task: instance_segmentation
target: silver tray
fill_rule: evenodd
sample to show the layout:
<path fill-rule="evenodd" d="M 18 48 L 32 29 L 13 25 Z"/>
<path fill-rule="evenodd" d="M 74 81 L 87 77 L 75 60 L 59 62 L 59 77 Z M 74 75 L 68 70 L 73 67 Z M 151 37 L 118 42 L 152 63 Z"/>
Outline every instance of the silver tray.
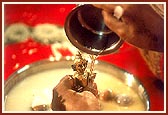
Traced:
<path fill-rule="evenodd" d="M 25 66 L 14 73 L 5 81 L 4 88 L 4 103 L 8 94 L 13 88 L 14 86 L 29 76 L 34 74 L 50 70 L 55 69 L 61 69 L 59 68 L 66 69 L 64 68 L 69 69 L 73 63 L 74 62 L 70 59 L 62 59 L 58 61 L 52 61 L 47 59 L 45 60 L 38 61 L 28 65 L 25 65 Z M 139 96 L 143 102 L 145 107 L 145 110 L 148 111 L 150 110 L 150 104 L 148 95 L 143 85 L 136 77 L 129 73 L 113 65 L 99 60 L 97 64 L 95 64 L 95 69 L 114 76 L 118 79 L 120 80 L 126 85 L 135 91 Z M 132 76 L 131 79 L 128 80 L 129 77 Z M 69 74 L 67 73 L 65 72 L 65 74 Z"/>

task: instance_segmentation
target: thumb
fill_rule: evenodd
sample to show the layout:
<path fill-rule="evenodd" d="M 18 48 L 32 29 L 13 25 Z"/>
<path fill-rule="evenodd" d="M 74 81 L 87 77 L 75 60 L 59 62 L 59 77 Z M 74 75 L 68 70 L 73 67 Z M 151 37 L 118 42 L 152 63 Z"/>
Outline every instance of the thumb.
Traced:
<path fill-rule="evenodd" d="M 126 36 L 126 34 L 128 30 L 128 26 L 123 22 L 119 20 L 115 17 L 112 15 L 113 14 L 105 11 L 102 11 L 102 14 L 104 18 L 104 22 L 108 28 L 112 30 L 114 32 L 119 36 L 121 37 L 119 38 L 125 38 Z"/>

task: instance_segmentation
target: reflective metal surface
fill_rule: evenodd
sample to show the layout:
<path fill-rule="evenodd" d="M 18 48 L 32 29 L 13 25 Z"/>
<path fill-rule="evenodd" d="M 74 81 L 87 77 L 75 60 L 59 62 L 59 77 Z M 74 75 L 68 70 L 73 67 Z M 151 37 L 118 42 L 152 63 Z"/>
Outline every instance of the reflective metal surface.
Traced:
<path fill-rule="evenodd" d="M 70 67 L 73 63 L 72 59 L 74 58 L 72 57 L 67 57 L 67 58 L 59 60 L 59 61 L 44 60 L 33 63 L 25 66 L 21 69 L 17 71 L 12 75 L 5 81 L 4 93 L 4 97 L 5 97 L 9 94 L 8 93 L 14 86 L 25 78 L 36 73 L 42 72 L 47 70 L 65 68 L 70 68 Z M 95 66 L 95 70 L 98 70 L 112 75 L 119 79 L 125 84 L 136 92 L 139 96 L 143 102 L 145 106 L 145 110 L 148 111 L 150 110 L 150 104 L 148 95 L 145 89 L 141 83 L 136 79 L 136 77 L 129 73 L 120 69 L 115 66 L 101 61 L 97 61 Z M 125 104 L 129 105 L 131 102 L 132 101 L 130 97 L 129 98 L 127 97 L 121 98 L 121 96 L 115 100 L 120 104 L 122 105 L 126 105 Z M 69 73 L 64 73 L 67 74 Z M 5 102 L 5 99 L 4 100 Z"/>
<path fill-rule="evenodd" d="M 95 7 L 91 5 L 87 4 L 88 5 L 81 5 L 72 10 L 67 17 L 64 26 L 66 34 L 70 42 L 76 47 L 80 50 L 87 53 L 92 54 L 97 54 L 102 55 L 111 53 L 116 51 L 121 46 L 123 42 L 116 33 L 112 32 L 105 24 L 102 16 L 101 9 Z"/>

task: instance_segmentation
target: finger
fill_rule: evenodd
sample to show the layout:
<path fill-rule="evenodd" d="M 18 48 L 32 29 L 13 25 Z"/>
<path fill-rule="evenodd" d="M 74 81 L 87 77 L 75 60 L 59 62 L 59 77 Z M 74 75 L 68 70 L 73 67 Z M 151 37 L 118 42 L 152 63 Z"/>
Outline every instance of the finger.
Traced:
<path fill-rule="evenodd" d="M 107 26 L 114 32 L 120 36 L 121 38 L 125 38 L 126 36 L 127 31 L 128 27 L 127 24 L 123 23 L 125 22 L 120 21 L 117 19 L 111 14 L 107 12 L 103 11 L 102 13 L 104 18 L 104 21 L 106 25 Z"/>
<path fill-rule="evenodd" d="M 116 6 L 114 10 L 114 14 L 113 15 L 118 19 L 120 19 L 122 16 L 124 12 L 123 8 L 120 6 Z"/>

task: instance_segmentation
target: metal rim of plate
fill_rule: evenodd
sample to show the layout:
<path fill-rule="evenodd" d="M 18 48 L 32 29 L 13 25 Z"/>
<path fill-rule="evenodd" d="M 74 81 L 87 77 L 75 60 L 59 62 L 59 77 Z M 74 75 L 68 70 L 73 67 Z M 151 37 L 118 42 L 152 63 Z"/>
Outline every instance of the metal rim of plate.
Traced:
<path fill-rule="evenodd" d="M 6 97 L 8 93 L 12 88 L 14 86 L 19 82 L 28 76 L 32 75 L 33 74 L 38 73 L 38 72 L 52 69 L 63 68 L 69 68 L 73 64 L 73 60 L 72 58 L 70 59 L 63 58 L 58 61 L 56 60 L 52 61 L 48 59 L 46 59 L 31 63 L 31 64 L 26 65 L 20 69 L 15 72 L 10 76 L 8 78 L 4 83 L 4 102 Z M 146 90 L 142 84 L 136 77 L 129 73 L 113 65 L 103 61 L 98 60 L 98 62 L 99 63 L 95 64 L 95 69 L 100 70 L 104 72 L 105 72 L 109 73 L 109 69 L 105 69 L 107 68 L 111 68 L 113 70 L 113 74 L 116 74 L 117 78 L 118 78 L 123 82 L 134 90 L 139 95 L 145 106 L 145 111 L 149 111 L 150 109 L 150 101 L 149 96 L 146 91 Z M 130 80 L 129 78 L 129 83 L 127 78 L 129 77 L 132 76 L 131 79 L 131 86 L 130 84 Z"/>

